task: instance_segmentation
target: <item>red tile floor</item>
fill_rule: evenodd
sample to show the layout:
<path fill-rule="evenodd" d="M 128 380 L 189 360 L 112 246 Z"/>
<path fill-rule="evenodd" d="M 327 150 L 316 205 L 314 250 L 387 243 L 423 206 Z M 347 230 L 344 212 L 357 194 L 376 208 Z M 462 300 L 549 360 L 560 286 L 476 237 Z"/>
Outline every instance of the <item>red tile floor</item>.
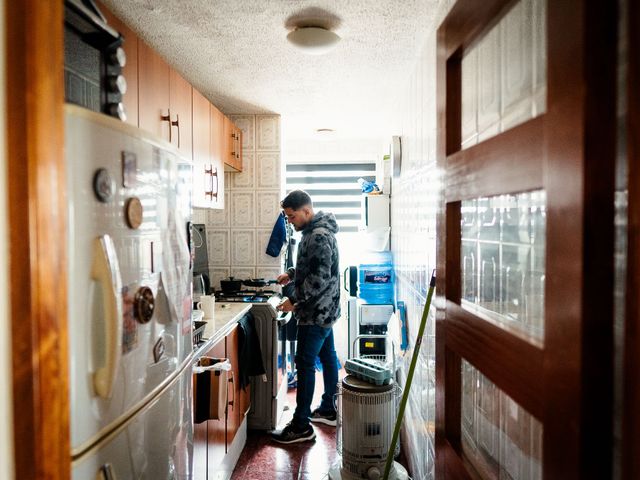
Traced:
<path fill-rule="evenodd" d="M 327 480 L 329 469 L 337 459 L 335 436 L 336 428 L 330 426 L 313 424 L 316 434 L 315 441 L 284 445 L 272 441 L 268 433 L 261 431 L 249 431 L 246 445 L 239 459 L 232 476 L 230 480 Z M 278 428 L 282 428 L 291 420 L 296 403 L 295 390 L 289 390 L 287 397 L 289 409 L 285 411 Z M 319 405 L 323 390 L 322 372 L 317 372 L 316 379 L 316 385 L 312 409 Z M 340 378 L 344 377 L 344 370 L 340 370 Z"/>

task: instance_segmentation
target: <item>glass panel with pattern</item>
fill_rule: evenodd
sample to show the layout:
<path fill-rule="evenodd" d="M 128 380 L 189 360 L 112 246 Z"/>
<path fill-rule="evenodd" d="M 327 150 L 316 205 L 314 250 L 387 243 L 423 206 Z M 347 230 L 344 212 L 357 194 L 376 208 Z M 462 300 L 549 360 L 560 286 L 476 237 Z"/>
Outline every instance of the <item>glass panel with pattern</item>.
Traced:
<path fill-rule="evenodd" d="M 546 0 L 519 0 L 496 25 L 481 38 L 477 44 L 466 52 L 462 60 L 462 94 L 461 149 L 467 148 L 544 113 L 546 109 L 546 66 L 547 50 L 546 27 Z"/>
<path fill-rule="evenodd" d="M 544 334 L 545 241 L 546 227 L 546 195 L 543 190 L 467 200 L 461 203 L 461 303 L 463 307 L 513 332 L 541 342 Z"/>
<path fill-rule="evenodd" d="M 533 480 L 542 479 L 542 439 L 543 425 L 497 387 L 468 362 L 462 360 L 462 407 L 461 426 L 463 455 L 471 464 L 482 479 Z"/>

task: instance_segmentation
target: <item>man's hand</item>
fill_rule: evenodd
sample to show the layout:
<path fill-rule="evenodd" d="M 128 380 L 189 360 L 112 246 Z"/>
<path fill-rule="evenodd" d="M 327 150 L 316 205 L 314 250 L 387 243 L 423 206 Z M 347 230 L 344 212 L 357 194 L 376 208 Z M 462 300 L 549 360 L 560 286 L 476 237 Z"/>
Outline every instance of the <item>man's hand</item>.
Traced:
<path fill-rule="evenodd" d="M 282 273 L 276 278 L 276 282 L 280 285 L 286 285 L 290 283 L 291 281 L 290 277 L 289 277 L 288 273 Z"/>
<path fill-rule="evenodd" d="M 292 303 L 290 299 L 285 297 L 276 307 L 277 310 L 280 311 L 286 312 L 290 312 L 294 311 L 294 307 L 295 307 Z"/>

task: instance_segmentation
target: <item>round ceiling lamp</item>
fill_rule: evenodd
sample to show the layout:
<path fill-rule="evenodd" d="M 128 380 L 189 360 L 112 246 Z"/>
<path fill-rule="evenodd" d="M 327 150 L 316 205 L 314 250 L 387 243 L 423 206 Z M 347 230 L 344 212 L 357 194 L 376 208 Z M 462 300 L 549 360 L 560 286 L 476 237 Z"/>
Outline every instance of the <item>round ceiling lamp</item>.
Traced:
<path fill-rule="evenodd" d="M 287 36 L 287 40 L 299 49 L 305 53 L 315 55 L 325 54 L 335 47 L 340 40 L 340 37 L 332 31 L 319 27 L 300 27 L 290 32 Z"/>

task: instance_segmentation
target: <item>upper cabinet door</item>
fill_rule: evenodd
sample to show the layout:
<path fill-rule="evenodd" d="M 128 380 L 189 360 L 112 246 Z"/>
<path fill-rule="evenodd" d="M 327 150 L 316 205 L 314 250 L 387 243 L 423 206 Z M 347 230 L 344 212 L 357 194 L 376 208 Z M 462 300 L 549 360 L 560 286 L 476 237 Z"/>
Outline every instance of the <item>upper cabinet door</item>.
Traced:
<path fill-rule="evenodd" d="M 126 54 L 126 63 L 123 69 L 122 74 L 126 80 L 127 84 L 127 89 L 123 97 L 123 103 L 127 117 L 125 122 L 138 127 L 138 39 L 135 33 L 131 30 L 119 19 L 100 4 L 100 10 L 104 14 L 108 24 L 120 33 L 124 38 L 124 42 L 122 46 Z"/>
<path fill-rule="evenodd" d="M 171 143 L 179 149 L 187 159 L 192 160 L 192 87 L 179 73 L 170 68 L 169 89 L 169 103 L 171 126 Z"/>
<path fill-rule="evenodd" d="M 224 208 L 224 192 L 225 182 L 224 167 L 225 149 L 224 122 L 225 116 L 212 104 L 210 109 L 211 127 L 211 160 L 214 168 L 217 173 L 217 195 L 215 205 L 212 205 L 213 208 Z"/>
<path fill-rule="evenodd" d="M 139 83 L 138 87 L 139 107 L 139 127 L 157 135 L 169 142 L 170 136 L 170 123 L 169 115 L 170 97 L 169 93 L 170 77 L 170 69 L 167 63 L 153 50 L 139 39 L 138 44 L 138 55 Z"/>
<path fill-rule="evenodd" d="M 233 122 L 229 118 L 225 116 L 224 121 L 225 151 L 224 162 L 226 171 L 235 172 L 242 172 L 241 142 L 241 137 L 239 133 L 239 130 Z"/>
<path fill-rule="evenodd" d="M 193 182 L 192 203 L 194 207 L 207 208 L 222 208 L 218 204 L 218 199 L 222 197 L 220 183 L 224 178 L 224 174 L 216 167 L 212 154 L 211 125 L 210 102 L 197 90 L 193 89 Z"/>

